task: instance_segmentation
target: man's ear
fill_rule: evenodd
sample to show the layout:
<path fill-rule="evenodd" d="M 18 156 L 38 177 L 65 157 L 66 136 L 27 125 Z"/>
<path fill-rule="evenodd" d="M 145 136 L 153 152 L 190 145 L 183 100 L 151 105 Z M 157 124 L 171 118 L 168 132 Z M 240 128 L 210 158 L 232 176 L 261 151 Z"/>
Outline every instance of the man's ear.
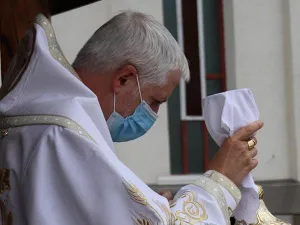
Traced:
<path fill-rule="evenodd" d="M 125 89 L 132 88 L 134 83 L 135 84 L 136 84 L 137 76 L 137 71 L 135 67 L 131 65 L 126 65 L 121 68 L 122 69 L 117 70 L 115 74 L 113 76 L 113 84 L 112 82 L 113 87 L 112 87 L 115 94 L 117 94 L 125 88 Z"/>

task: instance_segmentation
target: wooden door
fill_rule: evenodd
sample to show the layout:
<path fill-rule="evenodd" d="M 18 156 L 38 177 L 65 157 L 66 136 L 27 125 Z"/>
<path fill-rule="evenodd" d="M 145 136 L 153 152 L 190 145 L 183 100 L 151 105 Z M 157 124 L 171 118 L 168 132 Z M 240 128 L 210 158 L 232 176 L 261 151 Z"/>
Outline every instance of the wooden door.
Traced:
<path fill-rule="evenodd" d="M 23 37 L 25 33 L 29 26 L 35 18 L 37 14 L 42 13 L 50 19 L 50 13 L 49 0 L 0 0 L 0 28 L 1 50 L 1 73 L 4 77 L 17 48 L 19 42 Z"/>

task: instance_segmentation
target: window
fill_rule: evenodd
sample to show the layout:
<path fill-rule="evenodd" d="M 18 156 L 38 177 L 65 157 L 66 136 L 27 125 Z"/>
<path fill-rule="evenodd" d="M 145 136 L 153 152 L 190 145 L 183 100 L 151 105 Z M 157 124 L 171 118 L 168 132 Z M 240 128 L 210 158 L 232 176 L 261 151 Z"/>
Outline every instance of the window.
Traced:
<path fill-rule="evenodd" d="M 171 156 L 171 170 L 172 174 L 185 174 L 200 173 L 204 171 L 210 157 L 217 151 L 218 147 L 209 135 L 206 129 L 202 114 L 202 98 L 206 96 L 226 90 L 224 50 L 222 0 L 164 0 L 164 19 L 165 25 L 175 37 L 184 51 L 188 59 L 191 72 L 191 81 L 187 84 L 182 81 L 169 100 L 168 106 Z"/>

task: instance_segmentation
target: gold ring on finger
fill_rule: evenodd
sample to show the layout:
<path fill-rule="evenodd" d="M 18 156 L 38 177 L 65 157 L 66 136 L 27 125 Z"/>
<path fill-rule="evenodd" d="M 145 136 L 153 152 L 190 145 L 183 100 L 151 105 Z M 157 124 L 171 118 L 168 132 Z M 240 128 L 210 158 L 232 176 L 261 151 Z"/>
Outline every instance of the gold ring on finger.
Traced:
<path fill-rule="evenodd" d="M 248 146 L 248 150 L 251 150 L 255 147 L 256 143 L 256 142 L 253 138 L 251 139 L 247 142 Z"/>
<path fill-rule="evenodd" d="M 254 137 L 252 137 L 251 140 L 253 140 L 254 144 L 257 145 L 257 139 Z"/>

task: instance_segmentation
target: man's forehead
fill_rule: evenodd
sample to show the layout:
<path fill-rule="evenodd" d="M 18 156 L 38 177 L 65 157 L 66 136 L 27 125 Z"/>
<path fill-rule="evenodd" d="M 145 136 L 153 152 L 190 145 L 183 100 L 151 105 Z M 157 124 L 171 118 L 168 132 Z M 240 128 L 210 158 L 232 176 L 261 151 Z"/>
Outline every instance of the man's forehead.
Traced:
<path fill-rule="evenodd" d="M 163 89 L 171 89 L 173 90 L 179 83 L 181 76 L 181 75 L 180 71 L 176 71 L 178 70 L 174 71 L 170 71 L 167 76 L 167 79 L 166 84 L 161 87 Z"/>
<path fill-rule="evenodd" d="M 172 72 L 170 72 L 167 77 L 167 82 L 163 85 L 158 85 L 152 84 L 147 87 L 150 89 L 151 89 L 151 96 L 152 94 L 154 98 L 155 97 L 162 99 L 163 98 L 168 98 L 171 94 L 175 87 L 179 84 L 180 78 L 180 73 L 176 71 Z"/>

